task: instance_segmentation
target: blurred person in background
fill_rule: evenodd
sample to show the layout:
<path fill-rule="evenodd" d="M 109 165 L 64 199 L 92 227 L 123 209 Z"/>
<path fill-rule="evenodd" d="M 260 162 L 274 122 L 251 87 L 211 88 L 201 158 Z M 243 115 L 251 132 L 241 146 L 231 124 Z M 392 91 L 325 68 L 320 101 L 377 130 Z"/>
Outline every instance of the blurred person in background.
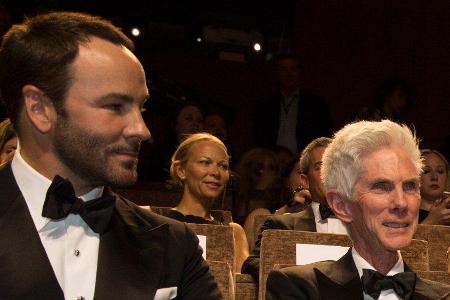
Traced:
<path fill-rule="evenodd" d="M 11 160 L 17 147 L 17 135 L 10 120 L 6 119 L 0 123 L 0 165 L 1 165 Z"/>
<path fill-rule="evenodd" d="M 419 223 L 439 225 L 450 225 L 450 196 L 445 194 L 444 191 L 448 191 L 448 185 L 449 165 L 447 160 L 439 151 L 432 149 L 423 149 L 421 152 L 423 159 L 424 166 L 422 175 L 421 176 L 421 187 L 420 191 L 422 199 L 419 214 Z"/>

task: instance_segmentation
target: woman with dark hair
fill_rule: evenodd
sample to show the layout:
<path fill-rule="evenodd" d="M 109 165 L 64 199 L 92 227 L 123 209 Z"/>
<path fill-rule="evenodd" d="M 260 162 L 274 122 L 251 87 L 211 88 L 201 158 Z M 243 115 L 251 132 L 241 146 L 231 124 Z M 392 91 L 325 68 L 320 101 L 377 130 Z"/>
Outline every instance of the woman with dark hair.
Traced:
<path fill-rule="evenodd" d="M 0 123 L 0 165 L 5 163 L 12 159 L 17 146 L 17 136 L 12 124 L 9 119 L 6 119 Z"/>

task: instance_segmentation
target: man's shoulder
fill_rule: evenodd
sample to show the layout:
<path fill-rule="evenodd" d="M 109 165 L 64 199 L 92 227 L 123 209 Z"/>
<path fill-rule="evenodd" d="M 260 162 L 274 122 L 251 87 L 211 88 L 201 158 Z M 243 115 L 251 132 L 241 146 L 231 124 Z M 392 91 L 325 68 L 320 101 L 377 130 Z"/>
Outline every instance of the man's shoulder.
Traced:
<path fill-rule="evenodd" d="M 119 212 L 123 214 L 125 210 L 128 212 L 128 216 L 132 216 L 136 221 L 138 223 L 144 223 L 152 227 L 156 227 L 167 224 L 172 230 L 180 231 L 185 231 L 186 227 L 185 223 L 176 220 L 168 217 L 163 216 L 154 212 L 150 209 L 146 207 L 142 207 L 127 199 L 115 193 L 117 199 L 116 206 Z"/>
<path fill-rule="evenodd" d="M 308 208 L 300 212 L 294 213 L 289 213 L 277 215 L 269 216 L 267 220 L 266 221 L 267 224 L 275 224 L 276 227 L 282 229 L 282 228 L 287 229 L 296 229 L 298 223 L 301 222 L 309 222 L 315 219 L 314 218 L 311 208 Z"/>

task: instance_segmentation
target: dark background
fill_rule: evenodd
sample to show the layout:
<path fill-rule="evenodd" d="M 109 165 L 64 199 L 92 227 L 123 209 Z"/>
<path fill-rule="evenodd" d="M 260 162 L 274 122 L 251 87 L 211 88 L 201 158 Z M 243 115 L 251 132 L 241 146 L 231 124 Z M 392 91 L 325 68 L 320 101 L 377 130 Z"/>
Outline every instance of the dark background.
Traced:
<path fill-rule="evenodd" d="M 164 139 L 167 123 L 167 112 L 177 103 L 191 98 L 222 107 L 234 117 L 230 134 L 235 156 L 239 156 L 251 146 L 252 111 L 256 98 L 273 92 L 276 87 L 268 59 L 281 51 L 291 51 L 300 57 L 302 69 L 301 87 L 325 97 L 330 108 L 336 129 L 348 122 L 356 112 L 373 101 L 375 90 L 382 80 L 393 77 L 405 79 L 416 89 L 417 100 L 406 116 L 413 122 L 422 141 L 422 147 L 432 147 L 445 151 L 450 129 L 450 83 L 450 2 L 442 0 L 382 1 L 312 1 L 214 1 L 124 1 L 117 3 L 106 1 L 67 1 L 60 0 L 34 1 L 0 0 L 9 15 L 9 22 L 4 12 L 0 14 L 0 28 L 6 28 L 6 24 L 20 22 L 24 15 L 51 10 L 74 10 L 94 13 L 111 19 L 128 33 L 132 25 L 139 25 L 144 35 L 135 39 L 138 56 L 142 61 L 153 84 L 152 91 L 155 101 L 146 117 L 156 142 Z M 220 38 L 204 33 L 208 27 L 226 33 Z M 252 50 L 252 41 L 261 41 L 264 50 L 258 53 Z M 204 43 L 195 42 L 197 36 L 203 36 Z"/>

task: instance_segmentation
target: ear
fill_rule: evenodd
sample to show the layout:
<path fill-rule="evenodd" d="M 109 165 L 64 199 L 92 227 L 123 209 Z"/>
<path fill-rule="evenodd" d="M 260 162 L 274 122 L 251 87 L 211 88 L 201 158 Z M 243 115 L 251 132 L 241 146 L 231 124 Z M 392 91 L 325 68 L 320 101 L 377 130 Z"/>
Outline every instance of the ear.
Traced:
<path fill-rule="evenodd" d="M 43 134 L 47 133 L 51 130 L 52 126 L 52 121 L 54 118 L 55 112 L 54 107 L 49 98 L 45 95 L 46 94 L 34 85 L 25 85 L 22 89 L 22 93 L 24 100 L 24 108 L 25 112 L 29 119 L 31 124 L 33 124 L 36 129 Z"/>
<path fill-rule="evenodd" d="M 356 204 L 347 200 L 345 200 L 342 195 L 339 194 L 336 189 L 331 189 L 327 191 L 326 196 L 327 202 L 329 206 L 333 211 L 335 214 L 337 218 L 346 223 L 350 223 L 353 221 L 352 214 L 351 206 Z"/>
<path fill-rule="evenodd" d="M 309 182 L 308 177 L 304 174 L 300 174 L 300 181 L 303 187 L 303 188 L 308 189 L 309 189 Z"/>
<path fill-rule="evenodd" d="M 175 170 L 177 175 L 182 181 L 186 178 L 185 169 L 179 162 L 175 167 Z"/>

